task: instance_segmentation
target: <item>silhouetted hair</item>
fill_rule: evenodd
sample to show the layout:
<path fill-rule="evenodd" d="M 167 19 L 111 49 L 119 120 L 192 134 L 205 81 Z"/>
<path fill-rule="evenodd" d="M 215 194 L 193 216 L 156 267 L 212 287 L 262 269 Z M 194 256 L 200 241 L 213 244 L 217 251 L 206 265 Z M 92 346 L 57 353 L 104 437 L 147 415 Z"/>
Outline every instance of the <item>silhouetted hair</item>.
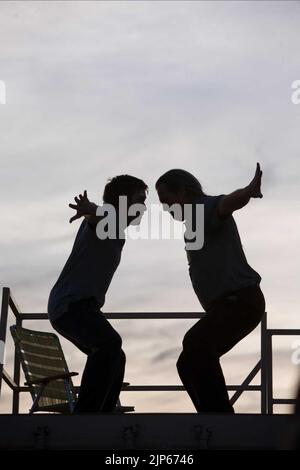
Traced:
<path fill-rule="evenodd" d="M 122 175 L 116 176 L 108 180 L 108 182 L 105 187 L 103 195 L 103 201 L 117 207 L 119 202 L 119 196 L 126 196 L 130 199 L 135 192 L 141 190 L 148 191 L 148 186 L 142 180 L 130 175 Z"/>
<path fill-rule="evenodd" d="M 191 195 L 204 195 L 201 185 L 197 178 L 190 173 L 184 170 L 180 169 L 172 169 L 163 174 L 157 181 L 155 186 L 156 190 L 160 184 L 165 184 L 171 192 L 176 192 L 185 187 L 186 192 Z"/>

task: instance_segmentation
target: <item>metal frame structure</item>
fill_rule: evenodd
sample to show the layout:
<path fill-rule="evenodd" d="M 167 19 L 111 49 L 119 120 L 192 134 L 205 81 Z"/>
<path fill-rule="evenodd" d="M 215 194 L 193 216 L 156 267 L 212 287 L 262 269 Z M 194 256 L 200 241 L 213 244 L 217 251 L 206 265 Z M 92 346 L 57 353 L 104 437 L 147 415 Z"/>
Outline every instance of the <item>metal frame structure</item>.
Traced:
<path fill-rule="evenodd" d="M 267 314 L 265 313 L 261 323 L 261 358 L 240 385 L 228 385 L 227 390 L 235 392 L 231 398 L 231 403 L 234 404 L 245 391 L 259 391 L 261 395 L 261 414 L 272 414 L 274 404 L 294 404 L 296 400 L 288 399 L 277 399 L 273 397 L 272 337 L 276 335 L 300 335 L 300 329 L 291 329 L 285 330 L 267 329 Z M 13 378 L 11 378 L 5 369 L 3 363 L 5 348 L 7 328 L 8 314 L 10 308 L 15 317 L 17 326 L 22 326 L 23 321 L 32 320 L 48 320 L 48 315 L 45 313 L 21 313 L 12 295 L 9 287 L 3 287 L 0 325 L 0 395 L 1 391 L 2 380 L 9 386 L 13 393 L 12 409 L 12 413 L 16 415 L 19 411 L 20 393 L 29 392 L 29 386 L 20 386 L 20 361 L 18 356 L 15 351 L 14 360 L 14 367 Z M 107 318 L 112 319 L 201 319 L 206 313 L 189 312 L 185 313 L 179 312 L 165 312 L 163 313 L 109 313 L 105 314 Z M 129 385 L 125 391 L 182 391 L 185 387 L 178 385 Z M 255 385 L 251 384 L 254 378 L 260 372 L 261 381 L 259 385 Z"/>

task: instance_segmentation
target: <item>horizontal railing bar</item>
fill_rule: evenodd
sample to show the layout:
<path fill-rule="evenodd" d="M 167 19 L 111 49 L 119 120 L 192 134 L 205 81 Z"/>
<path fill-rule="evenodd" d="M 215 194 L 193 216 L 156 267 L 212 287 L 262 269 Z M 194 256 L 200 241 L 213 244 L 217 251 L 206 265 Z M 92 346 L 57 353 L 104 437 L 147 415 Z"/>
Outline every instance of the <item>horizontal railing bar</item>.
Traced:
<path fill-rule="evenodd" d="M 125 387 L 123 391 L 177 391 L 184 391 L 185 389 L 183 386 L 179 385 L 130 385 Z M 250 391 L 260 391 L 262 386 L 258 385 L 250 385 L 245 387 L 244 386 L 243 390 Z M 242 386 L 240 385 L 228 385 L 226 390 L 233 391 L 237 390 Z M 73 387 L 78 391 L 80 387 Z"/>
<path fill-rule="evenodd" d="M 108 318 L 115 319 L 154 319 L 198 319 L 204 317 L 206 314 L 203 312 L 189 312 L 185 313 L 181 312 L 157 312 L 149 313 L 145 312 L 141 313 L 136 312 L 132 313 L 115 313 L 107 313 L 103 314 Z"/>
<path fill-rule="evenodd" d="M 272 400 L 273 404 L 296 404 L 297 400 L 295 399 L 274 399 Z"/>
<path fill-rule="evenodd" d="M 118 312 L 111 312 L 107 313 L 104 313 L 104 316 L 111 319 L 197 319 L 201 318 L 205 316 L 205 312 L 148 312 L 124 312 L 126 313 Z M 45 313 L 24 313 L 20 314 L 20 320 L 40 320 L 49 319 L 48 315 Z"/>
<path fill-rule="evenodd" d="M 271 336 L 278 335 L 300 335 L 300 329 L 267 329 L 266 332 L 267 335 L 273 335 Z"/>
<path fill-rule="evenodd" d="M 49 320 L 49 318 L 47 314 L 45 313 L 21 313 L 19 316 L 20 320 L 45 320 Z"/>
<path fill-rule="evenodd" d="M 227 390 L 232 391 L 241 389 L 243 391 L 261 391 L 261 385 L 252 385 L 242 386 L 242 384 L 240 385 L 229 385 L 227 386 Z"/>

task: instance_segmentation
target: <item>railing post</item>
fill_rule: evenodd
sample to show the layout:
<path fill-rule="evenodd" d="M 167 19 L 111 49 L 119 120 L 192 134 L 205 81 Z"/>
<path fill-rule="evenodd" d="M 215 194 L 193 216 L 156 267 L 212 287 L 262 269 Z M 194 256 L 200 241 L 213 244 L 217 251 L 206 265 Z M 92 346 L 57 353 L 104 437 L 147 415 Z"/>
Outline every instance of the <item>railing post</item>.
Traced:
<path fill-rule="evenodd" d="M 1 308 L 0 329 L 0 396 L 1 394 L 1 388 L 3 375 L 4 361 L 5 348 L 6 334 L 7 324 L 8 312 L 10 292 L 10 288 L 4 287 L 2 291 L 2 304 Z"/>
<path fill-rule="evenodd" d="M 17 352 L 16 348 L 14 348 L 14 373 L 13 378 L 14 382 L 17 386 L 17 388 L 13 390 L 13 394 L 12 411 L 13 414 L 18 414 L 19 412 L 20 390 L 19 391 L 20 385 L 20 375 L 21 365 L 19 356 Z M 22 320 L 20 316 L 20 312 L 12 296 L 10 296 L 10 302 L 14 312 L 16 319 L 16 326 L 18 327 L 22 327 Z"/>
<path fill-rule="evenodd" d="M 272 347 L 272 335 L 271 333 L 267 331 L 267 406 L 268 404 L 267 409 L 268 414 L 273 414 L 273 368 Z"/>
<path fill-rule="evenodd" d="M 268 410 L 268 404 L 267 400 L 268 396 L 267 389 L 268 391 L 268 368 L 267 359 L 268 361 L 267 354 L 267 312 L 265 312 L 262 318 L 261 323 L 261 414 L 266 414 Z"/>

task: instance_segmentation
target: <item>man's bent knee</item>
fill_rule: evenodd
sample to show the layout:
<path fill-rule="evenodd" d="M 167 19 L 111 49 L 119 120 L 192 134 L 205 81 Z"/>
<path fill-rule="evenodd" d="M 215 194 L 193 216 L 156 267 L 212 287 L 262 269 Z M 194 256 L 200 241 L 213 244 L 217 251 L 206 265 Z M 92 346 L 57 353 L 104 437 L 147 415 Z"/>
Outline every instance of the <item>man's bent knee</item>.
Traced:
<path fill-rule="evenodd" d="M 122 350 L 122 339 L 120 335 L 116 332 L 114 332 L 114 334 L 108 337 L 104 340 L 103 339 L 103 338 L 100 339 L 98 344 L 93 347 L 91 351 L 94 352 L 100 351 L 104 352 L 106 351 L 110 353 L 111 354 L 119 355 Z M 125 356 L 124 352 L 123 353 Z"/>
<path fill-rule="evenodd" d="M 187 359 L 184 351 L 182 351 L 178 358 L 177 362 L 176 363 L 176 367 L 179 374 L 179 375 L 185 370 L 187 362 Z"/>

